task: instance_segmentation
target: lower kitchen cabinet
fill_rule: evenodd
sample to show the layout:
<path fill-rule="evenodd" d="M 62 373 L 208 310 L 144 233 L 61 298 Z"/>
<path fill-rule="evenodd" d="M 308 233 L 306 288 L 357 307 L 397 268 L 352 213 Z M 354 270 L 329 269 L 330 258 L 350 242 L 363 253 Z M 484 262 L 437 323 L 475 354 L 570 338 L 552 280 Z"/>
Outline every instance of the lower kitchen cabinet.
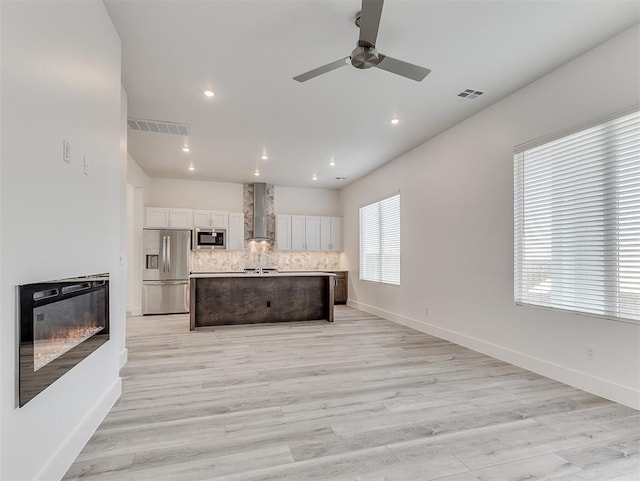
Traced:
<path fill-rule="evenodd" d="M 335 280 L 334 295 L 334 304 L 346 304 L 348 299 L 348 271 L 329 271 L 336 274 Z"/>

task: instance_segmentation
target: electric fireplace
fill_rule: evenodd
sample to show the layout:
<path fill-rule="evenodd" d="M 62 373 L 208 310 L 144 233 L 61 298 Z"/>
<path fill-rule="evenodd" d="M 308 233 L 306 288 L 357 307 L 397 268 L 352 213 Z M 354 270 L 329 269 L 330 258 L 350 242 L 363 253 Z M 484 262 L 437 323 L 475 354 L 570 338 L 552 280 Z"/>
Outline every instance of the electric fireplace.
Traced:
<path fill-rule="evenodd" d="M 109 274 L 98 274 L 96 275 L 23 285 L 19 286 L 20 308 L 19 373 L 19 403 L 21 407 L 81 361 L 109 339 Z"/>

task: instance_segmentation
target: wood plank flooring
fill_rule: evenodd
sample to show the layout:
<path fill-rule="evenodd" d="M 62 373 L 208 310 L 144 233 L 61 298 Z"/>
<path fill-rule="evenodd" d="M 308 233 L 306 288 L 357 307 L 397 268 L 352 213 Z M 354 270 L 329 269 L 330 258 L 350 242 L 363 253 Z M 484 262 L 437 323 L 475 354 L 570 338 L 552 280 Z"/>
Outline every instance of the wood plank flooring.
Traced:
<path fill-rule="evenodd" d="M 640 416 L 639 412 L 433 337 L 344 306 L 336 308 L 336 323 L 306 322 L 203 328 L 190 333 L 188 316 L 133 317 L 128 320 L 129 361 L 123 371 L 123 395 L 66 474 L 65 480 L 169 481 L 510 481 L 533 480 L 585 481 L 638 481 L 640 477 Z"/>

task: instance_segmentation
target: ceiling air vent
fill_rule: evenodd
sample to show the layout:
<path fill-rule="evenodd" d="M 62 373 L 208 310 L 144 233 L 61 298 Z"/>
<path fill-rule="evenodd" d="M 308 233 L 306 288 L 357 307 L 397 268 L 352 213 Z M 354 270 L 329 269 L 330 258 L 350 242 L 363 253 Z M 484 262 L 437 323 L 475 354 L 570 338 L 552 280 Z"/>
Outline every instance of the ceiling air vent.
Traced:
<path fill-rule="evenodd" d="M 189 128 L 187 124 L 174 122 L 150 120 L 146 119 L 138 119 L 128 118 L 127 122 L 130 129 L 134 130 L 166 134 L 172 134 L 176 135 L 189 136 Z"/>
<path fill-rule="evenodd" d="M 482 91 L 470 89 L 465 89 L 465 90 L 457 94 L 457 100 L 462 101 L 470 101 L 475 99 L 484 94 L 484 92 Z"/>

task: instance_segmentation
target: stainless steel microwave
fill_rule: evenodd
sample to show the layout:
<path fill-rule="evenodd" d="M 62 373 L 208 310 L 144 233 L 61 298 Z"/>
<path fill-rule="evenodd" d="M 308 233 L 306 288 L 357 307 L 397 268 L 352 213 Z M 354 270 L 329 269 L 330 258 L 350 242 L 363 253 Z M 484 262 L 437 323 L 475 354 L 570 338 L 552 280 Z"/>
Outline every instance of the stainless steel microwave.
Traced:
<path fill-rule="evenodd" d="M 227 233 L 226 229 L 195 228 L 193 232 L 192 247 L 193 250 L 202 249 L 226 249 L 227 247 L 226 239 Z"/>

